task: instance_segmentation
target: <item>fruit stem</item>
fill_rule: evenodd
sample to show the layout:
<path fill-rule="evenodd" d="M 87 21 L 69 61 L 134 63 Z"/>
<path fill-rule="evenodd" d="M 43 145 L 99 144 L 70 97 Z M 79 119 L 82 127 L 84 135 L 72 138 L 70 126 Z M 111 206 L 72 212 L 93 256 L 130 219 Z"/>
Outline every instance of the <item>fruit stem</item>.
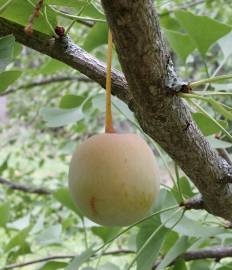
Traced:
<path fill-rule="evenodd" d="M 110 30 L 109 29 L 108 36 L 108 43 L 107 60 L 107 64 L 106 83 L 106 106 L 105 125 L 105 133 L 113 133 L 115 132 L 113 128 L 112 121 L 111 101 L 111 75 L 112 57 L 112 35 Z"/>

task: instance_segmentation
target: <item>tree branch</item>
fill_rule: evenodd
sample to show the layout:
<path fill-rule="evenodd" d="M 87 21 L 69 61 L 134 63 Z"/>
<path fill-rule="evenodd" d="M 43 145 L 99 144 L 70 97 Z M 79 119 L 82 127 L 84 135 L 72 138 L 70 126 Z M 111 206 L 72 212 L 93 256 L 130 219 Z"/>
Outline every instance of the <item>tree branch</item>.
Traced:
<path fill-rule="evenodd" d="M 34 264 L 48 261 L 60 259 L 71 259 L 79 255 L 75 254 L 72 254 L 74 255 L 58 255 L 50 256 L 39 259 L 34 260 L 23 263 L 7 265 L 4 267 L 0 269 L 1 270 L 5 270 L 17 268 Z M 117 250 L 103 253 L 103 256 L 114 255 L 124 255 L 133 253 L 135 252 L 131 250 L 127 250 L 119 249 L 121 250 Z M 95 256 L 94 254 L 93 257 Z"/>
<path fill-rule="evenodd" d="M 105 89 L 106 68 L 105 64 L 101 62 L 97 59 L 86 52 L 78 46 L 72 43 L 69 37 L 65 37 L 58 39 L 56 39 L 47 35 L 34 30 L 32 36 L 26 35 L 24 31 L 24 26 L 23 26 L 0 17 L 0 36 L 4 36 L 6 35 L 13 34 L 18 42 L 37 51 L 47 55 L 64 63 L 70 66 L 79 71 L 88 77 L 92 80 L 100 84 Z M 122 73 L 116 70 L 112 70 L 112 93 L 127 102 L 131 99 L 127 90 L 127 83 Z"/>
<path fill-rule="evenodd" d="M 88 78 L 84 76 L 78 76 L 80 77 L 74 76 L 61 76 L 57 77 L 54 77 L 31 82 L 31 83 L 21 85 L 16 88 L 11 88 L 1 93 L 0 92 L 0 96 L 5 96 L 15 92 L 18 90 L 25 89 L 27 89 L 39 86 L 55 83 L 67 81 L 72 81 L 87 82 L 85 83 L 93 82 L 91 83 L 95 82 L 93 81 Z"/>
<path fill-rule="evenodd" d="M 216 261 L 220 261 L 220 259 L 230 257 L 232 257 L 232 247 L 212 247 L 214 248 L 209 248 L 196 251 L 191 251 L 187 252 L 182 255 L 178 257 L 172 262 L 169 264 L 172 265 L 179 259 L 183 259 L 185 261 L 189 261 L 207 259 L 215 259 Z M 157 262 L 152 269 L 153 270 L 155 270 L 160 263 L 161 261 L 162 260 L 158 261 Z"/>
<path fill-rule="evenodd" d="M 176 260 L 180 259 L 180 258 L 186 261 L 189 261 L 205 259 L 215 259 L 218 261 L 223 258 L 232 257 L 232 247 L 214 247 L 212 248 L 204 249 L 196 251 L 190 251 L 183 254 L 174 260 L 170 265 L 174 264 Z M 5 270 L 17 268 L 30 265 L 48 261 L 56 260 L 60 260 L 71 259 L 77 256 L 77 254 L 69 254 L 65 255 L 58 255 L 50 256 L 39 259 L 32 260 L 27 262 L 16 264 L 7 265 L 4 267 L 0 269 L 1 270 Z M 119 250 L 111 251 L 103 253 L 104 256 L 113 255 L 115 256 L 122 255 L 132 254 L 136 252 L 132 250 L 127 250 L 121 249 Z M 156 267 L 160 264 L 161 260 L 156 263 L 152 269 L 156 270 Z M 95 256 L 94 254 L 93 257 Z"/>
<path fill-rule="evenodd" d="M 193 209 L 197 210 L 201 210 L 205 209 L 204 202 L 201 195 L 197 195 L 193 197 L 187 200 L 186 200 L 179 205 L 182 206 L 186 209 L 184 210 L 189 210 Z"/>
<path fill-rule="evenodd" d="M 6 185 L 9 188 L 13 190 L 23 191 L 24 192 L 28 193 L 32 193 L 40 195 L 49 195 L 52 193 L 48 190 L 43 188 L 30 187 L 22 184 L 16 183 L 11 182 L 1 177 L 0 178 L 0 184 Z"/>
<path fill-rule="evenodd" d="M 232 194 L 228 184 L 232 179 L 232 167 L 214 151 L 201 133 L 192 119 L 189 109 L 185 102 L 175 94 L 169 94 L 170 92 L 174 93 L 173 89 L 170 90 L 170 77 L 173 81 L 178 80 L 172 67 L 172 62 L 161 34 L 158 17 L 152 0 L 137 0 L 133 1 L 115 0 L 110 1 L 106 0 L 102 0 L 108 22 L 113 35 L 115 45 L 121 65 L 129 86 L 129 90 L 133 98 L 134 104 L 133 109 L 141 126 L 145 132 L 164 148 L 164 149 L 179 165 L 195 184 L 203 196 L 204 206 L 211 213 L 232 221 Z"/>
<path fill-rule="evenodd" d="M 209 212 L 232 221 L 232 194 L 228 184 L 232 179 L 232 167 L 214 151 L 210 147 L 209 143 L 199 131 L 192 119 L 188 108 L 179 96 L 169 94 L 166 85 L 170 85 L 170 77 L 177 80 L 171 64 L 172 63 L 161 34 L 157 15 L 153 6 L 153 0 L 137 0 L 133 1 L 117 0 L 102 0 L 108 21 L 113 34 L 115 45 L 127 82 L 120 72 L 113 70 L 112 75 L 112 92 L 125 102 L 135 114 L 143 130 L 159 144 L 180 166 L 195 184 L 203 195 L 204 205 Z M 23 27 L 0 17 L 0 36 L 13 33 L 17 41 L 29 47 L 63 62 L 84 74 L 105 88 L 105 65 L 89 54 L 71 42 L 69 38 L 55 39 L 41 33 L 34 31 L 31 37 L 25 35 Z M 127 81 L 129 85 L 128 90 Z"/>

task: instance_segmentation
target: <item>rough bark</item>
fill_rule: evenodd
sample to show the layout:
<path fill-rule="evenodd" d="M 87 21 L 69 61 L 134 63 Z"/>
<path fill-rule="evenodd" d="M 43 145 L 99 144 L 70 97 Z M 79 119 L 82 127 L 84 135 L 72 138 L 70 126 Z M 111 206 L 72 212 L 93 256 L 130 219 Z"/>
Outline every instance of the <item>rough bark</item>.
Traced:
<path fill-rule="evenodd" d="M 96 82 L 100 84 L 103 88 L 105 87 L 106 69 L 106 65 L 82 49 L 78 46 L 72 43 L 68 37 L 64 37 L 59 39 L 56 39 L 45 34 L 38 32 L 34 30 L 32 36 L 26 35 L 24 31 L 24 26 L 23 26 L 0 17 L 0 36 L 4 36 L 6 35 L 13 34 L 18 42 L 26 46 L 60 61 L 77 70 L 84 74 L 91 79 Z M 122 73 L 116 70 L 113 70 L 112 73 L 113 93 L 123 100 L 126 101 L 130 100 L 130 98 L 127 89 L 127 83 Z"/>
<path fill-rule="evenodd" d="M 209 212 L 231 220 L 232 216 L 232 195 L 228 184 L 224 184 L 227 180 L 231 180 L 232 174 L 232 167 L 214 151 L 211 149 L 209 144 L 200 132 L 193 121 L 190 112 L 185 104 L 178 96 L 169 94 L 167 87 L 169 84 L 170 58 L 163 40 L 160 29 L 158 17 L 154 8 L 152 0 L 138 0 L 134 1 L 124 0 L 102 0 L 102 1 L 113 36 L 120 62 L 129 86 L 129 90 L 134 100 L 134 105 L 133 109 L 143 130 L 162 146 L 172 158 L 178 162 L 180 166 L 196 185 L 202 194 L 205 205 Z"/>
<path fill-rule="evenodd" d="M 171 61 L 161 34 L 158 19 L 151 0 L 137 0 L 133 1 L 125 0 L 102 0 L 110 27 L 112 31 L 116 47 L 122 67 L 129 85 L 129 90 L 124 76 L 119 72 L 114 70 L 112 75 L 113 93 L 129 105 L 136 115 L 143 130 L 161 145 L 172 158 L 176 160 L 184 171 L 197 186 L 203 197 L 204 205 L 209 212 L 232 221 L 232 194 L 228 182 L 232 182 L 232 167 L 214 151 L 210 147 L 207 141 L 199 131 L 193 121 L 187 106 L 178 96 L 170 94 L 170 85 L 177 79 L 172 71 Z M 0 17 L 0 36 L 13 33 L 17 41 L 33 49 L 57 59 L 78 70 L 104 87 L 105 83 L 105 65 L 72 43 L 68 38 L 57 40 L 35 31 L 30 38 L 23 32 L 23 26 L 10 22 Z"/>
<path fill-rule="evenodd" d="M 208 248 L 200 250 L 194 251 L 189 251 L 176 258 L 170 265 L 173 265 L 177 260 L 181 259 L 185 261 L 201 260 L 210 259 L 216 259 L 214 260 L 219 261 L 223 258 L 230 257 L 232 256 L 232 247 L 228 247 L 216 247 Z M 151 270 L 155 270 L 160 263 L 162 261 L 158 261 L 154 266 Z"/>

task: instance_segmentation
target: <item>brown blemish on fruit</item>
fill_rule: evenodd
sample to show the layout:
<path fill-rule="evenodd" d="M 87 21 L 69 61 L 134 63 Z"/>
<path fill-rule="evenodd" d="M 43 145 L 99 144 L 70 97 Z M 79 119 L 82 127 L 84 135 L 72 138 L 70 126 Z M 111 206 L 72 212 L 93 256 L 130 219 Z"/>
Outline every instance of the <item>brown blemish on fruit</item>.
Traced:
<path fill-rule="evenodd" d="M 94 215 L 95 215 L 99 214 L 97 213 L 96 204 L 96 199 L 93 195 L 90 200 L 90 206 L 92 211 Z"/>

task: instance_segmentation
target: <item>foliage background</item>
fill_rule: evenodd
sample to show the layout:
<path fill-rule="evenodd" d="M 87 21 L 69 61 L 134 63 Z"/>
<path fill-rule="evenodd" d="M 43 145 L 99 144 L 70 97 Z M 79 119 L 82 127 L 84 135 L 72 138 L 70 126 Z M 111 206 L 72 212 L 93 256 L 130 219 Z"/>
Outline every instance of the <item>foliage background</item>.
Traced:
<path fill-rule="evenodd" d="M 7 102 L 7 114 L 0 123 L 1 138 L 0 143 L 0 173 L 3 178 L 30 187 L 41 187 L 49 192 L 48 196 L 12 190 L 3 184 L 0 188 L 0 267 L 55 255 L 76 255 L 99 246 L 120 231 L 120 228 L 105 228 L 91 222 L 82 216 L 73 206 L 67 191 L 67 177 L 69 161 L 76 146 L 82 141 L 93 134 L 103 132 L 104 114 L 104 91 L 95 83 L 88 80 L 76 71 L 57 61 L 22 46 L 15 42 L 13 36 L 0 39 L 0 85 L 1 103 Z M 231 21 L 232 3 L 226 0 L 190 2 L 180 1 L 162 1 L 154 1 L 159 13 L 163 33 L 168 43 L 179 75 L 189 81 L 194 81 L 211 76 L 230 73 L 232 63 L 231 59 L 232 47 Z M 80 269 L 125 269 L 135 256 L 133 252 L 137 251 L 160 225 L 165 223 L 163 230 L 154 235 L 150 244 L 143 249 L 141 256 L 136 259 L 138 270 L 150 269 L 159 254 L 164 256 L 163 264 L 159 269 L 165 268 L 169 263 L 165 254 L 171 251 L 171 261 L 184 252 L 208 247 L 231 246 L 231 232 L 225 228 L 224 221 L 203 211 L 192 210 L 185 213 L 184 217 L 178 215 L 167 224 L 165 220 L 173 211 L 163 213 L 133 228 L 116 240 L 112 244 L 105 252 L 117 251 L 107 256 L 102 255 L 89 259 L 88 253 Z M 154 211 L 177 204 L 184 198 L 188 198 L 198 193 L 195 188 L 163 150 L 146 136 L 142 134 L 147 139 L 157 156 L 161 171 L 162 193 Z M 231 129 L 231 97 L 227 95 L 212 96 L 228 113 L 223 112 L 220 106 L 217 110 L 207 102 L 196 100 L 217 122 L 197 111 L 192 115 L 213 147 L 231 150 L 231 140 L 216 123 L 222 124 L 230 133 Z M 36 20 L 33 28 L 52 35 L 52 28 L 57 24 L 67 28 L 73 20 L 57 14 L 48 5 L 56 5 L 57 9 L 76 15 L 84 7 L 81 16 L 105 20 L 99 1 L 76 1 L 46 0 L 47 14 L 50 27 L 43 16 Z M 76 22 L 69 33 L 74 42 L 104 62 L 106 53 L 107 25 L 97 21 L 91 28 Z M 0 16 L 25 25 L 36 1 L 10 1 L 9 5 L 3 9 L 5 1 L 0 0 Z M 115 127 L 118 131 L 142 133 L 133 115 L 123 103 L 114 97 L 113 102 Z M 188 263 L 180 259 L 171 269 L 232 269 L 232 262 L 228 258 L 218 262 L 213 260 L 201 260 Z M 27 269 L 76 269 L 69 263 L 70 259 L 55 259 L 24 267 Z M 231 92 L 231 82 L 223 82 L 196 89 L 201 90 Z M 116 53 L 113 54 L 113 67 L 120 69 Z M 67 78 L 62 82 L 54 82 L 55 78 Z M 37 86 L 27 87 L 32 82 L 38 82 Z M 52 83 L 40 84 L 44 81 L 51 79 Z M 172 228 L 177 220 L 178 224 Z M 5 59 L 8 54 L 10 59 Z"/>

